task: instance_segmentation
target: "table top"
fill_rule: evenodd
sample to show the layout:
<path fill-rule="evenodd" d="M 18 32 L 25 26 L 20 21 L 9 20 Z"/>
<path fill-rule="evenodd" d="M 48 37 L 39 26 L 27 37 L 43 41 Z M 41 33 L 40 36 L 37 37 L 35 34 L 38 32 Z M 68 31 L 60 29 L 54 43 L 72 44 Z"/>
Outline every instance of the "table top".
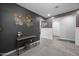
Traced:
<path fill-rule="evenodd" d="M 22 36 L 17 38 L 18 41 L 27 39 L 31 38 L 36 37 L 36 35 L 33 35 L 29 36 Z"/>

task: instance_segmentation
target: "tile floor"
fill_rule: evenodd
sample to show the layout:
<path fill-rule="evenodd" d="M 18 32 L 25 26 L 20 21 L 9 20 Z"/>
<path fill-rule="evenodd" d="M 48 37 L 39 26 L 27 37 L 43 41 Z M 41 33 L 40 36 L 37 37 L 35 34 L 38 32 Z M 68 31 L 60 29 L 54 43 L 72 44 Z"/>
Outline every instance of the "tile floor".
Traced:
<path fill-rule="evenodd" d="M 41 39 L 40 41 L 40 45 L 37 46 L 19 55 L 22 56 L 79 56 L 79 46 L 76 46 L 75 43 L 67 42 L 68 41 L 63 41 L 55 39 L 54 40 L 46 39 Z"/>

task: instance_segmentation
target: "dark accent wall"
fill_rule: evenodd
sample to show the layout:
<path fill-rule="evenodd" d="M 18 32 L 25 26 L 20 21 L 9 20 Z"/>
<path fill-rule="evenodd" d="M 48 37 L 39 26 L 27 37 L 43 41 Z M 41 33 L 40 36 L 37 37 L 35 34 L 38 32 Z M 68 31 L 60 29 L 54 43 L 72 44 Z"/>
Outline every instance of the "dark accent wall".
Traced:
<path fill-rule="evenodd" d="M 0 53 L 4 53 L 15 49 L 16 45 L 17 32 L 19 31 L 23 33 L 23 36 L 36 35 L 37 35 L 38 38 L 34 41 L 41 39 L 40 38 L 40 26 L 39 28 L 40 24 L 39 26 L 39 21 L 36 20 L 37 17 L 41 17 L 40 16 L 22 7 L 14 3 L 10 4 L 0 4 L 0 26 L 2 29 L 0 32 Z M 15 19 L 13 15 L 12 14 L 13 10 L 14 11 L 19 15 L 27 14 L 28 16 L 28 14 L 32 16 L 32 20 L 33 24 L 31 27 L 28 27 L 25 25 L 22 26 L 16 25 L 14 19 Z"/>
<path fill-rule="evenodd" d="M 76 27 L 79 27 L 79 13 L 76 17 Z"/>

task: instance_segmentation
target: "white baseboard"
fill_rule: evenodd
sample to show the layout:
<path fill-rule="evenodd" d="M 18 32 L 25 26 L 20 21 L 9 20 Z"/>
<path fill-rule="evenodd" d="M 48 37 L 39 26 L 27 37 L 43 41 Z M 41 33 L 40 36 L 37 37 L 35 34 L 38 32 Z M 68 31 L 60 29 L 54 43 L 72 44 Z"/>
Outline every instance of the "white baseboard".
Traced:
<path fill-rule="evenodd" d="M 10 54 L 15 52 L 17 50 L 13 50 L 6 53 L 3 53 L 2 56 L 6 56 Z"/>
<path fill-rule="evenodd" d="M 41 37 L 40 40 L 43 39 L 53 40 L 53 36 L 51 39 L 43 37 Z"/>
<path fill-rule="evenodd" d="M 2 53 L 1 52 L 2 56 L 6 56 L 11 54 L 17 51 L 15 50 L 17 49 L 10 51 L 6 53 Z M 34 44 L 36 42 L 40 42 L 40 40 L 33 42 Z M 24 46 L 20 48 L 18 49 L 20 50 L 24 48 Z M 31 43 L 31 44 L 32 44 L 33 43 Z"/>
<path fill-rule="evenodd" d="M 71 39 L 65 38 L 61 38 L 60 36 L 60 39 L 72 41 L 76 41 Z"/>
<path fill-rule="evenodd" d="M 15 50 L 10 51 L 6 53 L 3 53 L 2 56 L 6 56 L 15 52 L 16 52 L 16 48 Z M 19 47 L 19 50 L 24 48 L 25 47 L 21 47 L 20 49 Z"/>

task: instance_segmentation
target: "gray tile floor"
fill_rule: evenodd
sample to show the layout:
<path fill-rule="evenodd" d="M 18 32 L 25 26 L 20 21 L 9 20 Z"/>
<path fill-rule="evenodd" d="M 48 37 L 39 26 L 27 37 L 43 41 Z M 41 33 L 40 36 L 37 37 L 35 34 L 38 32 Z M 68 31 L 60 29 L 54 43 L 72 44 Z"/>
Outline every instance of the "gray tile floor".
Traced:
<path fill-rule="evenodd" d="M 73 43 L 65 41 L 58 40 L 56 39 L 52 40 L 48 39 L 41 39 L 40 41 L 40 45 L 37 46 L 21 54 L 20 56 L 79 56 L 79 46 L 77 46 Z"/>

